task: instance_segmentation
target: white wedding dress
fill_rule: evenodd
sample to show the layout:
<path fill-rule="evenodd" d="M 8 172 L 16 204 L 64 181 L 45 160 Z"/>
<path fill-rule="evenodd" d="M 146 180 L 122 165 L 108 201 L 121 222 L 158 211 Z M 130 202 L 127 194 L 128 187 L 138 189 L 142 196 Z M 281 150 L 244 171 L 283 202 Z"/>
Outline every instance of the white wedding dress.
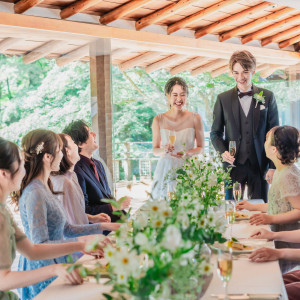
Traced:
<path fill-rule="evenodd" d="M 162 114 L 158 115 L 158 119 L 159 123 L 161 139 L 161 148 L 170 143 L 169 140 L 170 130 L 176 131 L 175 149 L 174 153 L 182 151 L 186 151 L 194 148 L 195 142 L 195 128 L 194 123 L 195 113 L 193 113 L 191 118 L 189 118 L 180 123 L 172 121 L 168 119 Z M 155 171 L 153 180 L 152 189 L 151 195 L 154 200 L 159 200 L 167 197 L 168 187 L 168 182 L 171 182 L 175 180 L 175 175 L 176 169 L 182 166 L 185 162 L 184 158 L 178 158 L 174 157 L 169 154 L 164 154 L 159 160 Z"/>

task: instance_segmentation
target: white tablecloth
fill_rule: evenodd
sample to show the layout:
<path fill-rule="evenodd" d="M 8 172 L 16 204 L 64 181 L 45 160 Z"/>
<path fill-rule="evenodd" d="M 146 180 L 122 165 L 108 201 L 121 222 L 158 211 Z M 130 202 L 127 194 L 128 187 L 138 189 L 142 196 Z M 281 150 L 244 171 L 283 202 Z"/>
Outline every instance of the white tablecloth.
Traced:
<path fill-rule="evenodd" d="M 282 293 L 282 300 L 288 300 L 284 286 L 278 262 L 253 263 L 246 258 L 244 253 L 240 258 L 233 260 L 233 273 L 228 287 L 229 293 L 264 293 L 268 294 L 273 293 Z M 78 300 L 84 299 L 93 300 L 101 300 L 106 298 L 102 294 L 110 291 L 110 287 L 105 285 L 104 286 L 105 279 L 101 279 L 101 284 L 97 284 L 93 282 L 86 282 L 82 285 L 77 286 L 73 286 L 66 284 L 61 280 L 57 279 L 34 299 L 39 300 L 69 300 L 67 299 Z M 209 287 L 202 299 L 218 299 L 211 297 L 211 294 L 224 294 L 224 289 L 222 283 L 217 274 L 216 265 L 217 256 L 213 254 L 212 260 L 215 265 L 214 270 L 214 275 Z M 232 236 L 239 238 L 248 238 L 256 227 L 249 224 L 248 221 L 242 221 L 233 225 Z M 80 260 L 90 264 L 92 259 L 88 256 L 83 256 Z M 260 226 L 262 227 L 269 228 L 269 226 Z M 229 228 L 226 233 L 229 234 Z"/>

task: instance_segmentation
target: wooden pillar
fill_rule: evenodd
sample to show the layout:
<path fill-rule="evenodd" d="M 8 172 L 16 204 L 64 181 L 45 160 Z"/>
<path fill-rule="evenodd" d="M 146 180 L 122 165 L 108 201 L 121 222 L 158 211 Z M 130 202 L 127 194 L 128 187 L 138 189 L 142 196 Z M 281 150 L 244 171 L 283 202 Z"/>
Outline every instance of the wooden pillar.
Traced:
<path fill-rule="evenodd" d="M 100 40 L 90 45 L 90 69 L 91 91 L 91 104 L 92 126 L 97 135 L 99 147 L 99 154 L 106 164 L 113 176 L 113 162 L 112 119 L 112 91 L 111 74 L 112 70 L 110 44 L 110 40 Z"/>

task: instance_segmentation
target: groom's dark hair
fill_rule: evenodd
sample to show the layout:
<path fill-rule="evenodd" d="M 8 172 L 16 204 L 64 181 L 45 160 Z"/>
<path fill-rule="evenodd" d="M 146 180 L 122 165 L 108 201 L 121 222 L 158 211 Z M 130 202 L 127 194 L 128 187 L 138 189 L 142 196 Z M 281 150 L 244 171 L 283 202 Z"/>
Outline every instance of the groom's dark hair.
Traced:
<path fill-rule="evenodd" d="M 245 50 L 243 51 L 238 51 L 234 52 L 229 61 L 229 67 L 232 72 L 233 70 L 233 68 L 236 63 L 238 63 L 242 66 L 244 70 L 254 71 L 256 68 L 256 60 L 255 58 L 249 51 Z"/>

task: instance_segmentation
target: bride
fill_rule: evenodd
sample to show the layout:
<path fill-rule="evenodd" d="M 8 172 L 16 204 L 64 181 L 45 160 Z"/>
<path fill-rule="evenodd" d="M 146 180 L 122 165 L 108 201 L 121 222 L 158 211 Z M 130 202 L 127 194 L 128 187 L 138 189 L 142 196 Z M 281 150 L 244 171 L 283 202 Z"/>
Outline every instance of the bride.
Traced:
<path fill-rule="evenodd" d="M 153 142 L 153 152 L 155 156 L 160 156 L 155 172 L 152 187 L 152 199 L 159 199 L 167 197 L 167 182 L 171 180 L 166 178 L 170 175 L 170 171 L 174 171 L 184 163 L 184 156 L 190 156 L 198 154 L 202 152 L 204 147 L 204 134 L 202 121 L 200 115 L 184 109 L 187 103 L 188 87 L 185 81 L 179 77 L 173 77 L 165 84 L 165 94 L 167 98 L 169 110 L 165 113 L 157 115 L 154 119 L 152 124 Z"/>

